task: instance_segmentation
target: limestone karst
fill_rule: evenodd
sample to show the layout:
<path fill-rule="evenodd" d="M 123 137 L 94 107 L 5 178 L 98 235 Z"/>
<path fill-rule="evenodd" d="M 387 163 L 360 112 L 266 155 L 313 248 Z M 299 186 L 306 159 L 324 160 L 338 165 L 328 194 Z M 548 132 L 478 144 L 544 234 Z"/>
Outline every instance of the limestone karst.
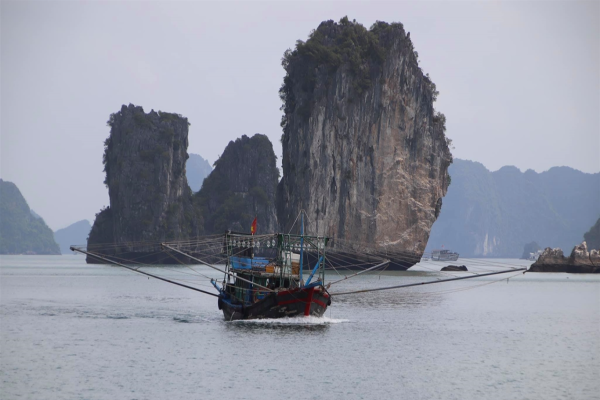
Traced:
<path fill-rule="evenodd" d="M 288 226 L 302 208 L 308 213 L 309 231 L 356 243 L 353 249 L 405 255 L 408 267 L 418 260 L 427 243 L 431 227 L 439 214 L 449 182 L 447 171 L 452 159 L 445 133 L 445 117 L 434 110 L 433 104 L 437 95 L 436 87 L 419 66 L 417 53 L 402 24 L 378 22 L 369 29 L 344 17 L 339 23 L 328 21 L 321 23 L 306 42 L 299 41 L 295 49 L 287 51 L 282 62 L 287 74 L 280 92 L 283 102 L 283 177 L 279 185 L 277 204 L 280 226 Z"/>
<path fill-rule="evenodd" d="M 129 104 L 110 116 L 108 123 L 110 127 L 110 135 L 105 142 L 104 164 L 106 174 L 105 183 L 109 192 L 110 206 L 100 211 L 97 215 L 88 240 L 88 250 L 99 249 L 108 254 L 123 256 L 130 253 L 148 253 L 147 262 L 162 262 L 157 256 L 150 255 L 157 252 L 161 240 L 182 240 L 202 234 L 202 220 L 192 202 L 192 193 L 187 183 L 186 172 L 188 137 L 188 120 L 179 114 L 152 111 L 146 114 L 142 107 Z M 88 256 L 88 262 L 96 261 Z"/>
<path fill-rule="evenodd" d="M 55 242 L 52 231 L 40 216 L 34 214 L 19 189 L 14 183 L 0 179 L 0 254 L 60 255 L 59 245 Z"/>
<path fill-rule="evenodd" d="M 204 219 L 204 229 L 206 234 L 221 233 L 230 230 L 240 232 L 248 232 L 255 217 L 257 218 L 257 233 L 261 234 L 276 232 L 278 227 L 275 209 L 275 196 L 279 174 L 276 164 L 276 157 L 271 143 L 265 135 L 257 134 L 251 137 L 245 135 L 229 143 L 215 164 L 215 168 L 205 180 L 201 190 L 195 196 Z"/>

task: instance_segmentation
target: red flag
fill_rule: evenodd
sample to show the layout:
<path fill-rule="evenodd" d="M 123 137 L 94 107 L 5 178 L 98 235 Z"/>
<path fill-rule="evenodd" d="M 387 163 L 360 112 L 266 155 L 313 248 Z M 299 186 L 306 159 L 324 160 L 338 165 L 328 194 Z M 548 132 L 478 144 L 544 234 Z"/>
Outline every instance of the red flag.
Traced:
<path fill-rule="evenodd" d="M 256 216 L 252 223 L 251 228 L 251 234 L 255 234 L 256 232 L 257 220 Z"/>

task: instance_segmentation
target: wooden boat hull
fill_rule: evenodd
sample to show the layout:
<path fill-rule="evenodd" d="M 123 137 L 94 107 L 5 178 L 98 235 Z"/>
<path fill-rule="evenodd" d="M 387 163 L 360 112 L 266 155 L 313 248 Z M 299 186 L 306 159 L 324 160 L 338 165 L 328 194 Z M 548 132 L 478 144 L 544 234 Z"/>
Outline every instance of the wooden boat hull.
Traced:
<path fill-rule="evenodd" d="M 220 296 L 218 306 L 223 312 L 225 320 L 274 319 L 286 317 L 307 316 L 322 316 L 331 302 L 330 296 L 319 287 L 312 287 L 308 288 L 298 288 L 269 294 L 263 299 L 249 306 L 244 307 L 238 304 L 231 303 L 227 298 Z"/>

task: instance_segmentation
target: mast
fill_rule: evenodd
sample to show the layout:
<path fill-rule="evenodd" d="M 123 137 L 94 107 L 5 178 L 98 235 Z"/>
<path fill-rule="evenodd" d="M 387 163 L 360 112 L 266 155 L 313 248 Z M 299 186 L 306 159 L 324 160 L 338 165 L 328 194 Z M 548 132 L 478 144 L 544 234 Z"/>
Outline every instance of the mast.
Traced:
<path fill-rule="evenodd" d="M 301 211 L 301 230 L 300 251 L 300 258 L 299 273 L 300 285 L 302 288 L 303 284 L 303 252 L 304 232 L 304 213 L 305 212 Z"/>

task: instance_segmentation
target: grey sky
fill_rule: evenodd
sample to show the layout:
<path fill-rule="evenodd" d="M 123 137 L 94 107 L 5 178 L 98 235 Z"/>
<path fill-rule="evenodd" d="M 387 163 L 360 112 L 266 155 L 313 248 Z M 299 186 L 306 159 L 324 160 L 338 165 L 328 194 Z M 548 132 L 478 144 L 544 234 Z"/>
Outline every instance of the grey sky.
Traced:
<path fill-rule="evenodd" d="M 339 20 L 344 14 L 368 27 L 377 20 L 402 22 L 411 35 L 424 71 L 429 73 L 441 93 L 435 107 L 447 115 L 447 135 L 454 140 L 453 156 L 481 162 L 492 171 L 506 164 L 540 172 L 563 164 L 587 172 L 600 172 L 600 3 L 548 2 L 482 3 L 467 2 L 323 3 L 236 3 L 98 2 L 94 3 L 2 2 L 0 8 L 0 107 L 0 176 L 17 184 L 33 209 L 55 230 L 81 219 L 90 219 L 108 200 L 101 165 L 103 142 L 110 132 L 105 121 L 124 104 L 133 103 L 151 109 L 180 113 L 191 120 L 189 152 L 198 153 L 213 163 L 230 140 L 259 132 L 269 136 L 279 157 L 281 128 L 278 92 L 284 74 L 279 62 L 284 51 L 327 19 Z"/>

